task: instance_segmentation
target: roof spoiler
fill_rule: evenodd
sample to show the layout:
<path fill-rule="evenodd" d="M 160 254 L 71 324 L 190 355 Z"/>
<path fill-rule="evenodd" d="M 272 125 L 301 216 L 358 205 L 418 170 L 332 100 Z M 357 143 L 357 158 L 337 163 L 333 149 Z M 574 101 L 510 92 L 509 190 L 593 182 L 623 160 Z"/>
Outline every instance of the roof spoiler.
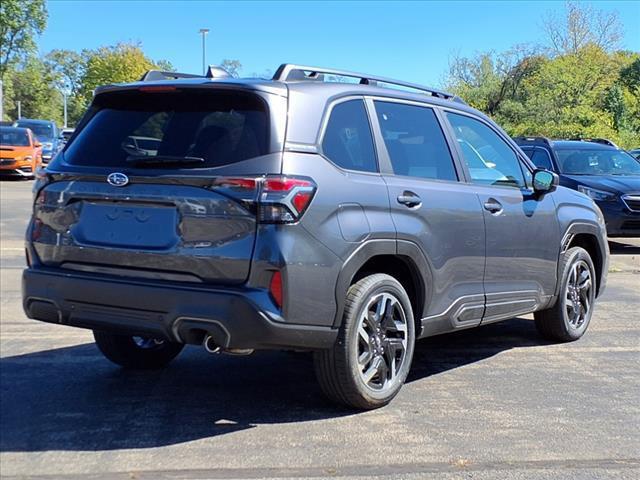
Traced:
<path fill-rule="evenodd" d="M 551 143 L 550 139 L 540 136 L 518 136 L 513 138 L 514 141 L 523 143 L 532 144 L 539 144 L 550 145 Z"/>
<path fill-rule="evenodd" d="M 205 75 L 191 74 L 187 73 L 173 72 L 157 70 L 149 70 L 141 77 L 139 81 L 146 82 L 152 81 L 169 80 L 192 78 L 214 79 L 229 78 L 232 76 L 222 67 L 210 64 Z"/>

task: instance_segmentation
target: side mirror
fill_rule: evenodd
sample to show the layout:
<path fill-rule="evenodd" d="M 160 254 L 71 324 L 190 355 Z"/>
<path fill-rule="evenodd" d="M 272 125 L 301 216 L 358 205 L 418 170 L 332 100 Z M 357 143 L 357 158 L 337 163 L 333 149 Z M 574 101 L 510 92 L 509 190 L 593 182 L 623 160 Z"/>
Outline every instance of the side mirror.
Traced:
<path fill-rule="evenodd" d="M 542 194 L 551 192 L 555 190 L 559 183 L 559 179 L 558 175 L 548 170 L 541 169 L 539 170 L 535 170 L 533 174 L 533 188 L 536 193 Z"/>

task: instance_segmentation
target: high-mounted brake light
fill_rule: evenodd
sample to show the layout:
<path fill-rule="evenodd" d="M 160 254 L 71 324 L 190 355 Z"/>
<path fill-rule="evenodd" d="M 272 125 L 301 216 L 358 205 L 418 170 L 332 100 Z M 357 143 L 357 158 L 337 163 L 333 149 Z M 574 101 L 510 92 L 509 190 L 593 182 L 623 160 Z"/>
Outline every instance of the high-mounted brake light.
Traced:
<path fill-rule="evenodd" d="M 147 86 L 139 87 L 138 91 L 144 92 L 151 93 L 155 93 L 168 92 L 175 91 L 178 89 L 174 86 L 168 86 L 164 85 L 166 86 Z"/>

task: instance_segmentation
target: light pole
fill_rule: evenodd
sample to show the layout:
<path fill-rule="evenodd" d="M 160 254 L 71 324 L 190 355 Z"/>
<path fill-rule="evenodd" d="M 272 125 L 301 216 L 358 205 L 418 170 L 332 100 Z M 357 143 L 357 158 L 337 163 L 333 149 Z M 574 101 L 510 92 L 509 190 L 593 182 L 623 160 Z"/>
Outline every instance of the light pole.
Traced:
<path fill-rule="evenodd" d="M 202 36 L 202 72 L 204 76 L 206 73 L 206 40 L 205 42 L 206 36 L 210 30 L 207 28 L 203 28 L 199 30 L 199 32 Z"/>
<path fill-rule="evenodd" d="M 63 108 L 64 124 L 64 128 L 68 128 L 68 96 L 70 92 L 71 94 L 69 84 L 65 82 L 65 83 L 61 85 L 61 89 L 60 89 L 63 96 Z"/>
<path fill-rule="evenodd" d="M 67 90 L 63 91 L 63 105 L 64 123 L 64 128 L 67 128 L 67 95 L 66 91 Z"/>

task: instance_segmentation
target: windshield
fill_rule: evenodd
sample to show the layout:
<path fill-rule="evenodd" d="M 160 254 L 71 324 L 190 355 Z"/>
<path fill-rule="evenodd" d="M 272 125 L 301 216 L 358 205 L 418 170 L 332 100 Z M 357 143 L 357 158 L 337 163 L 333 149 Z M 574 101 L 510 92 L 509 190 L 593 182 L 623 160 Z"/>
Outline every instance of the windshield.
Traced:
<path fill-rule="evenodd" d="M 572 175 L 640 175 L 640 163 L 626 152 L 620 150 L 608 149 L 558 149 L 556 151 L 562 173 Z"/>
<path fill-rule="evenodd" d="M 31 129 L 37 138 L 42 141 L 46 140 L 50 140 L 54 138 L 53 126 L 50 124 L 42 123 L 28 122 L 18 121 L 16 124 L 18 127 Z"/>
<path fill-rule="evenodd" d="M 95 99 L 98 110 L 65 150 L 64 156 L 67 163 L 75 165 L 122 167 L 131 165 L 132 158 L 141 158 L 137 166 L 151 165 L 158 166 L 153 157 L 178 159 L 189 157 L 204 159 L 198 163 L 183 164 L 180 168 L 211 168 L 234 163 L 268 153 L 268 125 L 266 107 L 258 96 L 244 92 L 239 92 L 187 89 L 160 93 L 132 90 L 102 94 Z"/>
<path fill-rule="evenodd" d="M 0 144 L 4 146 L 30 146 L 29 138 L 27 133 L 25 130 L 17 129 L 0 129 Z"/>

